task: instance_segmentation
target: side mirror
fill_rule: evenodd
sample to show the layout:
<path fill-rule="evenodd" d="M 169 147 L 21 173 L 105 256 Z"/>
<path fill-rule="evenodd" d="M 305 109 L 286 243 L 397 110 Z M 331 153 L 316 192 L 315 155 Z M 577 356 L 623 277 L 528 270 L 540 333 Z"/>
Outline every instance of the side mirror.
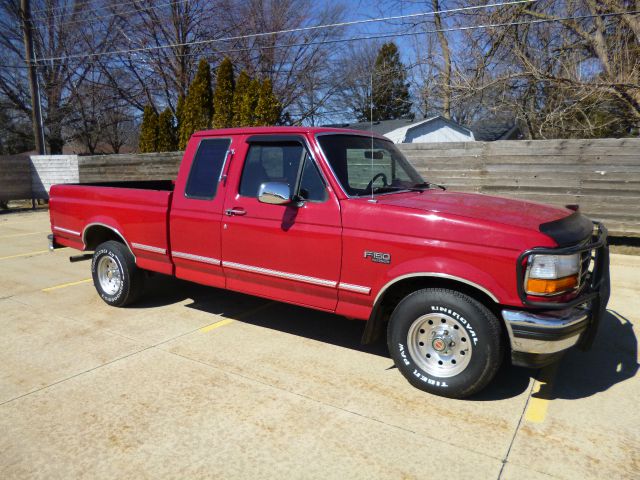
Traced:
<path fill-rule="evenodd" d="M 260 185 L 258 192 L 258 199 L 260 202 L 268 204 L 281 205 L 287 204 L 291 202 L 291 192 L 288 184 L 281 182 L 265 182 Z"/>

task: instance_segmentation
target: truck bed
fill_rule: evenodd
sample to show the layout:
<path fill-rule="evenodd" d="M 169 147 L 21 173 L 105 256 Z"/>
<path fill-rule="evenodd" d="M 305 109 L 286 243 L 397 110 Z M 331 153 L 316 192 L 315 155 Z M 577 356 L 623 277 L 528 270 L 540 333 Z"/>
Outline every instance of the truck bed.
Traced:
<path fill-rule="evenodd" d="M 52 230 L 58 244 L 82 250 L 93 250 L 96 245 L 91 244 L 91 233 L 103 228 L 107 228 L 116 233 L 125 241 L 136 257 L 136 262 L 139 267 L 171 274 L 172 266 L 168 254 L 169 247 L 168 216 L 174 184 L 171 180 L 149 181 L 101 182 L 100 183 L 55 185 L 50 190 L 50 215 Z"/>
<path fill-rule="evenodd" d="M 77 184 L 69 184 L 67 185 L 85 186 L 106 187 L 121 188 L 145 190 L 173 191 L 175 185 L 173 180 L 148 180 L 144 181 L 124 181 L 102 182 L 97 182 Z"/>

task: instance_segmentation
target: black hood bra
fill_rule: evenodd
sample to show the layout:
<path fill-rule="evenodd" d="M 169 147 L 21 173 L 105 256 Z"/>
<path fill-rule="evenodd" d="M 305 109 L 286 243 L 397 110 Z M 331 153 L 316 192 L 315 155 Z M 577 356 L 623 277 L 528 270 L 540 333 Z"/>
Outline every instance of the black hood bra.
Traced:
<path fill-rule="evenodd" d="M 594 228 L 591 220 L 577 211 L 561 219 L 540 224 L 539 230 L 556 241 L 559 247 L 574 245 L 582 241 L 591 237 Z"/>

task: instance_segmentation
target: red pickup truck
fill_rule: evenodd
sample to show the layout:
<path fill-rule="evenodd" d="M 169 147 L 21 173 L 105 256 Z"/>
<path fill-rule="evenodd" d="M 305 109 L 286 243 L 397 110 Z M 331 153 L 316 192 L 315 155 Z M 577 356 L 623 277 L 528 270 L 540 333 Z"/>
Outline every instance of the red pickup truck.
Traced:
<path fill-rule="evenodd" d="M 506 355 L 517 365 L 537 367 L 553 362 L 572 345 L 589 349 L 609 297 L 609 265 L 606 228 L 585 218 L 578 210 L 484 195 L 452 192 L 424 180 L 389 139 L 374 134 L 333 128 L 267 127 L 205 131 L 194 134 L 187 147 L 176 181 L 139 181 L 53 186 L 50 193 L 51 247 L 65 246 L 94 253 L 91 267 L 95 287 L 105 302 L 116 307 L 132 303 L 141 292 L 146 272 L 157 272 L 204 284 L 300 305 L 365 321 L 363 342 L 371 342 L 386 330 L 388 349 L 400 372 L 417 388 L 443 396 L 466 397 L 488 385 Z"/>

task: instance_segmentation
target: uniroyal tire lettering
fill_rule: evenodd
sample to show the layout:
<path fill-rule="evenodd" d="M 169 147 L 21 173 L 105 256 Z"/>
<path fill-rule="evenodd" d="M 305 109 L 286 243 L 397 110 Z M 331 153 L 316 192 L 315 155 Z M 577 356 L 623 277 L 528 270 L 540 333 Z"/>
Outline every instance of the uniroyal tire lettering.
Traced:
<path fill-rule="evenodd" d="M 476 333 L 471 324 L 462 316 L 456 312 L 447 307 L 432 305 L 430 307 L 432 311 L 441 312 L 445 313 L 453 317 L 465 326 L 468 332 L 472 339 L 474 346 L 478 344 L 478 338 Z"/>

